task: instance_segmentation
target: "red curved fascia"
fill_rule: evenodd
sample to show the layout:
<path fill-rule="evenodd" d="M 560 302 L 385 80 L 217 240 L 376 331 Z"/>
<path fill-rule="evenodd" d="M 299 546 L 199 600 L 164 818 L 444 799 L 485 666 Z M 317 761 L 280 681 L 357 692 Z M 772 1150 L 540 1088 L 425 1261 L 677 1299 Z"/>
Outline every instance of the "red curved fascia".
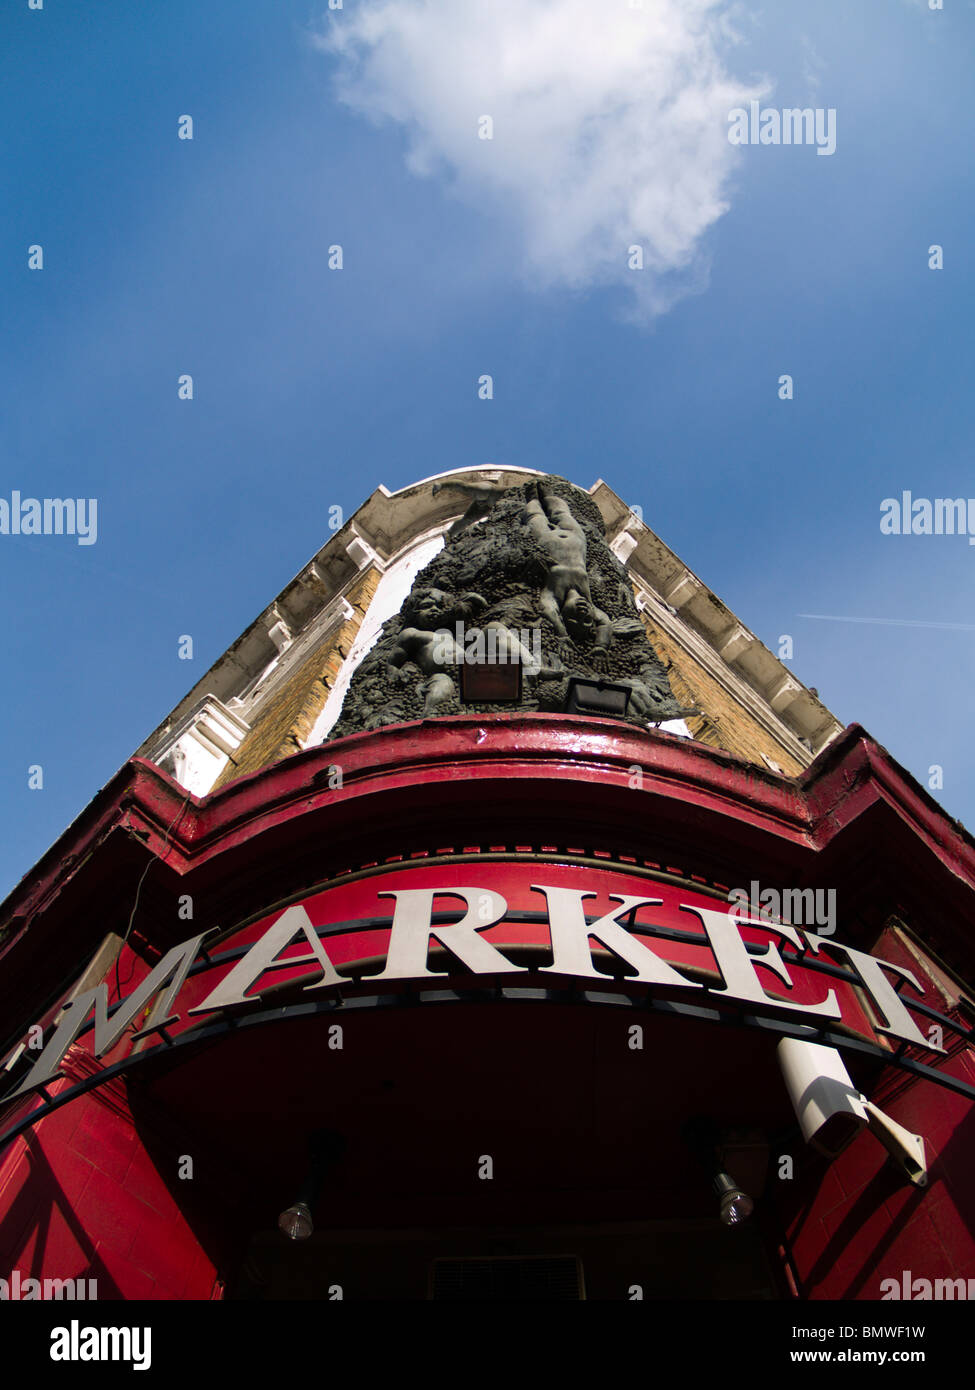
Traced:
<path fill-rule="evenodd" d="M 250 836 L 298 813 L 328 805 L 348 811 L 360 797 L 477 780 L 480 784 L 519 781 L 556 791 L 563 805 L 591 798 L 598 789 L 625 791 L 628 815 L 636 813 L 635 798 L 652 796 L 726 816 L 748 805 L 751 823 L 770 832 L 805 841 L 807 832 L 804 798 L 796 784 L 701 744 L 667 734 L 643 732 L 610 721 L 557 715 L 522 715 L 475 719 L 460 716 L 355 735 L 307 752 L 235 782 L 198 805 L 192 824 L 186 826 L 176 853 L 199 862 L 219 843 Z M 343 788 L 327 788 L 327 769 L 334 764 L 342 768 Z M 644 787 L 639 792 L 628 786 L 633 767 L 641 767 Z M 591 819 L 595 809 L 589 803 L 585 812 Z"/>
<path fill-rule="evenodd" d="M 603 720 L 563 715 L 518 715 L 474 718 L 463 716 L 384 728 L 313 748 L 236 781 L 201 801 L 148 761 L 131 759 L 4 903 L 0 924 L 11 925 L 0 960 L 14 943 L 20 929 L 62 894 L 78 868 L 137 840 L 179 877 L 227 855 L 227 865 L 316 837 L 330 836 L 357 846 L 362 860 L 396 852 L 395 835 L 422 812 L 448 833 L 453 808 L 479 807 L 485 818 L 512 812 L 577 826 L 577 837 L 612 848 L 619 835 L 683 839 L 685 860 L 705 874 L 732 863 L 746 875 L 754 865 L 778 863 L 807 871 L 810 885 L 828 862 L 831 885 L 856 872 L 865 855 L 876 861 L 871 872 L 891 877 L 887 909 L 922 896 L 941 910 L 975 919 L 975 843 L 859 726 L 851 725 L 796 779 L 788 779 L 698 742 Z M 329 788 L 328 769 L 341 766 L 344 786 Z M 642 790 L 629 786 L 634 767 L 642 769 Z"/>

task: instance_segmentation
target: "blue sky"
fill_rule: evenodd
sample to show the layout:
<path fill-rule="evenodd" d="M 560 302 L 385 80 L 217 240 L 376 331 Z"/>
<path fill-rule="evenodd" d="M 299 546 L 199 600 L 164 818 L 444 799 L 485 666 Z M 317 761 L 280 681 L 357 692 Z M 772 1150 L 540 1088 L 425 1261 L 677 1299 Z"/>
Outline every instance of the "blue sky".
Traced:
<path fill-rule="evenodd" d="M 392 489 L 447 469 L 489 463 L 552 469 L 587 487 L 601 475 L 773 651 L 784 632 L 794 637 L 793 669 L 845 723 L 859 721 L 926 786 L 932 764 L 943 767 L 942 805 L 975 826 L 969 690 L 975 679 L 975 551 L 962 536 L 881 536 L 880 501 L 909 488 L 916 497 L 973 497 L 972 251 L 975 7 L 967 0 L 856 0 L 727 5 L 710 0 L 644 0 L 644 18 L 609 0 L 498 0 L 489 21 L 482 0 L 313 3 L 284 0 L 170 0 L 165 7 L 10 0 L 0 15 L 2 385 L 0 495 L 97 497 L 99 539 L 0 535 L 0 572 L 8 637 L 0 757 L 6 812 L 0 850 L 0 894 L 14 884 L 229 644 L 327 538 L 330 506 L 353 512 L 380 481 Z M 727 92 L 762 91 L 762 106 L 835 108 L 837 149 L 727 144 Z M 622 255 L 635 236 L 666 263 L 637 284 Z M 607 26 L 650 23 L 603 48 L 585 28 L 588 8 Z M 473 137 L 478 102 L 497 111 L 494 141 Z M 495 376 L 495 400 L 476 399 L 479 373 Z M 193 374 L 193 402 L 177 400 L 177 377 Z M 182 633 L 194 636 L 194 662 L 176 658 Z M 928 269 L 928 245 L 944 245 L 944 270 Z M 28 270 L 27 247 L 44 246 L 44 270 Z M 799 617 L 800 613 L 887 620 L 866 624 Z M 345 268 L 328 270 L 328 246 L 343 245 Z M 180 115 L 193 115 L 194 140 L 176 138 Z M 43 790 L 28 789 L 28 765 L 44 767 Z M 795 380 L 793 401 L 777 397 L 782 373 Z"/>

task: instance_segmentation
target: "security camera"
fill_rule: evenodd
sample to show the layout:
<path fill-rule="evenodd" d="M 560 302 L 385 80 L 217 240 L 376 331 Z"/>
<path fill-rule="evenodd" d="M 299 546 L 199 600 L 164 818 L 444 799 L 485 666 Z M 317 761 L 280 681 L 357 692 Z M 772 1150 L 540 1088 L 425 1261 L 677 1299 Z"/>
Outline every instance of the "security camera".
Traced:
<path fill-rule="evenodd" d="M 785 1081 L 804 1139 L 827 1158 L 833 1159 L 846 1148 L 864 1126 L 883 1144 L 892 1160 L 911 1182 L 920 1187 L 928 1185 L 924 1139 L 898 1124 L 855 1089 L 839 1053 L 834 1048 L 791 1038 L 782 1038 L 778 1045 L 778 1056 Z"/>
<path fill-rule="evenodd" d="M 924 1140 L 897 1123 L 869 1101 L 860 1097 L 867 1114 L 870 1131 L 883 1145 L 896 1166 L 918 1187 L 926 1187 L 928 1180 Z"/>
<path fill-rule="evenodd" d="M 827 1158 L 832 1159 L 844 1150 L 868 1121 L 867 1112 L 838 1052 L 830 1047 L 785 1037 L 778 1044 L 778 1056 L 783 1075 L 804 1139 Z"/>

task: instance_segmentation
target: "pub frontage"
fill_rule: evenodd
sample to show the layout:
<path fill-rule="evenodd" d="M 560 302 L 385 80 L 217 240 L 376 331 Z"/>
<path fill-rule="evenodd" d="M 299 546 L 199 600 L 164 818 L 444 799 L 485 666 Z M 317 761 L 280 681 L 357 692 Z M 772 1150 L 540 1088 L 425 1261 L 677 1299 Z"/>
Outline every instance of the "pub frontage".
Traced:
<path fill-rule="evenodd" d="M 975 1273 L 973 974 L 975 842 L 862 727 L 841 725 L 610 490 L 514 470 L 460 470 L 392 495 L 379 488 L 118 772 L 0 908 L 0 1294 L 52 1280 L 95 1282 L 99 1300 L 871 1300 L 965 1298 Z"/>

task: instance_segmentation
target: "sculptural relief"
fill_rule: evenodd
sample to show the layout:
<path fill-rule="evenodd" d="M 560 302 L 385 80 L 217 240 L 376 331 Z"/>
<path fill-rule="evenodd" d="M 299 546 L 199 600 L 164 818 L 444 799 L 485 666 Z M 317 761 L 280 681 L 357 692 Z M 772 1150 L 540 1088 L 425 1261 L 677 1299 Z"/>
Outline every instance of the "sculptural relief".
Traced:
<path fill-rule="evenodd" d="M 678 717 L 681 712 L 671 692 L 663 666 L 648 642 L 625 570 L 606 545 L 598 509 L 588 495 L 565 480 L 550 476 L 515 487 L 485 487 L 451 482 L 435 485 L 473 499 L 465 514 L 448 531 L 444 550 L 419 574 L 399 614 L 385 625 L 379 641 L 354 673 L 333 738 L 394 723 L 468 712 L 558 711 L 564 709 L 570 677 L 603 678 L 630 690 L 626 720 L 642 725 Z M 470 660 L 516 662 L 522 666 L 521 694 L 518 702 L 461 703 L 458 667 Z"/>

